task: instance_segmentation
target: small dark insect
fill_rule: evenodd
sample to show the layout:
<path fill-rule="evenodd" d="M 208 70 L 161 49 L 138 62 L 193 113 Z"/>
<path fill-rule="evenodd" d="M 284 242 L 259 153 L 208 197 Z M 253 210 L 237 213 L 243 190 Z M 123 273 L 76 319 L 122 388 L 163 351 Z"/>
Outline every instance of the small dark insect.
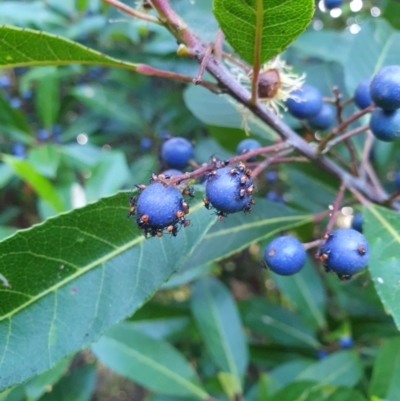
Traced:
<path fill-rule="evenodd" d="M 240 178 L 240 183 L 241 185 L 245 185 L 248 181 L 248 177 L 246 175 L 242 175 Z"/>
<path fill-rule="evenodd" d="M 246 192 L 246 189 L 242 188 L 241 190 L 240 188 L 239 194 L 239 198 L 243 198 L 246 194 L 247 190 Z"/>
<path fill-rule="evenodd" d="M 142 227 L 146 225 L 149 221 L 149 216 L 147 215 L 143 215 L 139 218 L 138 223 L 139 227 Z"/>
<path fill-rule="evenodd" d="M 196 197 L 194 196 L 195 192 L 193 187 L 189 186 L 190 187 L 186 187 L 182 192 L 183 195 L 186 195 L 191 197 L 192 198 Z"/>
<path fill-rule="evenodd" d="M 205 205 L 206 209 L 210 209 L 210 205 L 211 207 L 210 203 L 206 197 L 204 197 L 203 199 L 204 207 Z"/>
<path fill-rule="evenodd" d="M 134 197 L 130 197 L 129 200 L 129 206 L 130 206 L 128 215 L 126 216 L 129 218 L 135 214 L 136 206 L 135 207 L 136 199 L 138 198 Z"/>
<path fill-rule="evenodd" d="M 247 194 L 252 195 L 254 191 L 254 185 L 250 185 L 246 190 Z"/>
<path fill-rule="evenodd" d="M 207 179 L 213 177 L 217 175 L 217 170 L 213 170 L 207 174 L 206 177 Z"/>
<path fill-rule="evenodd" d="M 182 202 L 182 206 L 184 209 L 184 213 L 187 214 L 189 213 L 189 206 L 186 202 Z"/>
<path fill-rule="evenodd" d="M 364 246 L 363 245 L 359 245 L 357 249 L 357 250 L 360 255 L 364 255 L 366 254 L 366 250 Z"/>

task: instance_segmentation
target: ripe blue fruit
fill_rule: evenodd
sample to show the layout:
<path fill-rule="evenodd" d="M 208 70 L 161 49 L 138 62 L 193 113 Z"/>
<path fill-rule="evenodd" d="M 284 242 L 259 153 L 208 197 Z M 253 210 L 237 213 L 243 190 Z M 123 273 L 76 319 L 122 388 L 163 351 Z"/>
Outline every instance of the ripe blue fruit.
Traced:
<path fill-rule="evenodd" d="M 370 87 L 371 98 L 376 105 L 381 108 L 388 111 L 400 108 L 400 66 L 393 65 L 384 67 L 373 77 Z"/>
<path fill-rule="evenodd" d="M 355 213 L 352 220 L 351 227 L 355 230 L 361 233 L 363 232 L 363 219 L 364 221 L 363 214 L 360 212 L 356 213 Z"/>
<path fill-rule="evenodd" d="M 354 343 L 354 342 L 351 336 L 347 335 L 344 336 L 339 338 L 338 342 L 341 348 L 344 349 L 348 349 L 353 347 Z"/>
<path fill-rule="evenodd" d="M 257 149 L 261 147 L 260 143 L 256 140 L 254 139 L 249 138 L 242 140 L 238 145 L 236 151 L 237 154 L 240 155 L 244 153 L 246 153 L 251 150 Z M 248 159 L 248 161 L 253 162 L 251 161 L 256 161 L 256 157 L 253 157 Z"/>
<path fill-rule="evenodd" d="M 172 137 L 164 142 L 161 149 L 161 158 L 169 167 L 179 169 L 185 168 L 187 165 L 189 160 L 193 158 L 194 153 L 192 144 L 184 138 L 180 137 Z"/>
<path fill-rule="evenodd" d="M 329 10 L 340 7 L 343 3 L 343 0 L 324 0 L 324 4 L 325 8 Z"/>
<path fill-rule="evenodd" d="M 301 89 L 295 90 L 290 94 L 296 98 L 290 98 L 286 101 L 286 105 L 290 114 L 299 119 L 308 119 L 312 118 L 318 114 L 322 108 L 323 102 L 322 96 L 320 92 L 317 88 L 308 85 L 304 85 Z"/>
<path fill-rule="evenodd" d="M 176 187 L 172 186 L 165 186 L 159 182 L 155 182 L 144 188 L 138 196 L 136 201 L 137 217 L 136 221 L 138 225 L 143 231 L 144 235 L 151 234 L 152 236 L 157 235 L 164 229 L 171 227 L 168 231 L 176 235 L 177 229 L 177 224 L 185 224 L 185 213 L 184 200 L 182 195 Z"/>
<path fill-rule="evenodd" d="M 17 142 L 12 145 L 12 154 L 17 157 L 20 158 L 24 158 L 26 154 L 26 149 L 24 145 L 25 144 L 19 143 Z"/>
<path fill-rule="evenodd" d="M 376 138 L 382 141 L 389 142 L 393 141 L 400 136 L 400 109 L 392 111 L 386 111 L 380 108 L 376 108 L 371 114 L 370 123 L 370 127 L 371 131 Z"/>
<path fill-rule="evenodd" d="M 369 259 L 369 246 L 367 241 L 363 234 L 353 229 L 347 228 L 341 228 L 329 234 L 325 242 L 320 248 L 318 252 L 319 259 L 324 261 L 324 266 L 327 272 L 332 271 L 336 273 L 340 279 L 346 280 L 366 267 Z"/>
<path fill-rule="evenodd" d="M 264 251 L 264 259 L 270 269 L 274 272 L 280 275 L 291 275 L 301 270 L 305 263 L 306 259 L 306 252 L 301 242 L 292 236 L 280 236 L 271 241 L 266 247 Z"/>
<path fill-rule="evenodd" d="M 278 180 L 278 172 L 275 170 L 267 170 L 265 174 L 265 178 L 266 182 L 271 183 L 273 183 Z"/>
<path fill-rule="evenodd" d="M 1 75 L 0 78 L 0 88 L 8 88 L 11 84 L 11 80 L 9 76 L 5 75 Z"/>
<path fill-rule="evenodd" d="M 285 203 L 285 202 L 284 198 L 280 194 L 273 190 L 271 190 L 267 192 L 265 196 L 267 200 L 278 203 Z"/>
<path fill-rule="evenodd" d="M 354 94 L 354 101 L 358 108 L 360 109 L 364 109 L 372 104 L 372 100 L 371 98 L 370 91 L 371 79 L 367 79 L 363 81 L 357 86 L 357 87 Z"/>
<path fill-rule="evenodd" d="M 205 205 L 208 209 L 211 206 L 218 210 L 218 216 L 223 217 L 230 213 L 235 213 L 241 211 L 249 212 L 253 203 L 252 196 L 254 189 L 253 183 L 249 175 L 249 170 L 245 169 L 244 165 L 241 164 L 236 167 L 227 167 L 215 170 L 208 178 L 206 184 L 206 192 Z"/>
<path fill-rule="evenodd" d="M 317 115 L 312 118 L 308 120 L 310 127 L 314 129 L 325 130 L 329 129 L 333 124 L 335 117 L 335 110 L 333 106 L 329 104 L 324 103 L 320 111 Z"/>
<path fill-rule="evenodd" d="M 140 149 L 144 151 L 146 151 L 150 150 L 152 146 L 152 142 L 151 138 L 147 137 L 145 137 L 141 139 L 140 144 Z"/>

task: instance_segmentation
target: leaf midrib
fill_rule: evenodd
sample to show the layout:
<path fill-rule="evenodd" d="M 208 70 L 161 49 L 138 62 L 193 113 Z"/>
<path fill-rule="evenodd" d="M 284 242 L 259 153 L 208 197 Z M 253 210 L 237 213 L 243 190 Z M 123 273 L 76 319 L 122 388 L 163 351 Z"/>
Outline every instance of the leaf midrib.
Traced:
<path fill-rule="evenodd" d="M 177 374 L 175 372 L 161 364 L 157 363 L 155 360 L 150 358 L 136 350 L 126 346 L 117 340 L 111 337 L 106 337 L 109 342 L 114 342 L 116 346 L 122 348 L 124 352 L 139 360 L 153 369 L 170 378 L 181 385 L 186 388 L 195 395 L 202 399 L 206 399 L 210 396 L 203 390 L 188 380 Z"/>

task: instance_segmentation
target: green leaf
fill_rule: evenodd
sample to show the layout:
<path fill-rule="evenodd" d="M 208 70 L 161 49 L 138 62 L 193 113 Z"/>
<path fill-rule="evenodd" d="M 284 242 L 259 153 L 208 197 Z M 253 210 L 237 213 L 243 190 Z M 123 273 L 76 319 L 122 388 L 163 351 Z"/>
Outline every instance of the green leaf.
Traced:
<path fill-rule="evenodd" d="M 184 269 L 172 275 L 170 279 L 165 283 L 163 284 L 162 289 L 166 289 L 175 288 L 187 284 L 200 278 L 209 275 L 214 269 L 213 265 L 208 264 L 198 266 L 188 269 Z"/>
<path fill-rule="evenodd" d="M 314 380 L 318 381 L 320 385 L 329 385 L 346 386 L 351 387 L 356 385 L 361 379 L 363 372 L 362 364 L 357 353 L 350 351 L 339 351 L 311 365 L 302 372 L 297 378 L 297 380 Z"/>
<path fill-rule="evenodd" d="M 28 158 L 29 163 L 34 167 L 37 172 L 48 178 L 55 178 L 57 174 L 57 170 L 59 166 L 60 162 L 61 155 L 59 151 L 58 147 L 52 144 L 42 144 L 44 145 L 37 146 L 29 151 Z"/>
<path fill-rule="evenodd" d="M 97 378 L 96 367 L 93 363 L 76 369 L 69 374 L 63 377 L 54 387 L 50 393 L 46 393 L 39 401 L 89 401 L 91 398 L 95 390 Z"/>
<path fill-rule="evenodd" d="M 164 340 L 152 338 L 122 323 L 110 329 L 97 343 L 92 344 L 92 350 L 101 362 L 118 373 L 129 378 L 153 391 L 176 396 L 194 396 L 198 399 L 206 400 L 208 396 L 199 383 L 193 368 L 181 353 Z"/>
<path fill-rule="evenodd" d="M 279 365 L 275 368 L 269 373 L 275 384 L 275 389 L 274 393 L 284 387 L 296 380 L 299 375 L 306 369 L 314 363 L 314 360 L 302 359 L 296 359 Z"/>
<path fill-rule="evenodd" d="M 345 62 L 345 80 L 348 91 L 352 94 L 358 85 L 363 79 L 370 78 L 380 69 L 385 65 L 400 64 L 400 32 L 395 30 L 383 19 L 371 19 L 362 25 L 362 29 L 355 37 L 352 42 L 348 53 L 348 57 Z M 368 46 L 364 45 L 368 42 Z"/>
<path fill-rule="evenodd" d="M 386 309 L 392 316 L 397 327 L 400 328 L 400 287 L 397 285 L 400 281 L 400 273 L 398 266 L 400 255 L 400 217 L 399 213 L 374 205 L 364 208 L 364 216 L 365 220 L 364 227 L 364 233 L 370 245 L 370 251 L 369 270 L 375 285 L 376 290 L 382 302 Z"/>
<path fill-rule="evenodd" d="M 52 369 L 45 372 L 35 377 L 29 381 L 25 385 L 25 390 L 27 397 L 31 400 L 35 400 L 42 396 L 45 393 L 49 391 L 49 387 L 51 388 L 63 375 L 67 370 L 71 362 L 71 358 L 64 358 L 55 365 Z"/>
<path fill-rule="evenodd" d="M 219 260 L 235 253 L 247 247 L 254 242 L 270 238 L 280 232 L 296 227 L 300 226 L 308 222 L 312 221 L 312 215 L 297 214 L 294 210 L 282 205 L 278 204 L 262 199 L 256 199 L 256 203 L 250 214 L 237 213 L 228 216 L 223 223 L 220 222 L 214 225 L 201 242 L 192 256 L 187 263 L 188 266 L 195 266 L 207 263 L 214 260 Z"/>
<path fill-rule="evenodd" d="M 255 54 L 258 53 L 261 63 L 268 61 L 282 52 L 307 26 L 311 22 L 314 10 L 314 0 L 308 0 L 269 0 L 214 0 L 214 13 L 217 20 L 228 41 L 241 58 L 252 66 L 255 59 Z M 256 44 L 256 35 L 260 35 L 260 45 Z"/>
<path fill-rule="evenodd" d="M 373 367 L 372 377 L 369 388 L 369 393 L 371 397 L 377 397 L 393 401 L 397 399 L 400 391 L 400 383 L 398 379 L 400 376 L 400 338 L 393 338 L 383 342 L 381 346 Z"/>
<path fill-rule="evenodd" d="M 109 196 L 122 188 L 127 182 L 129 178 L 129 169 L 127 165 L 125 156 L 122 152 L 114 151 L 109 151 L 103 155 L 98 164 L 94 168 L 90 177 L 86 182 L 85 188 L 88 200 L 90 202 L 97 200 L 102 197 Z"/>
<path fill-rule="evenodd" d="M 258 333 L 264 334 L 271 338 L 276 342 L 288 346 L 312 347 L 310 348 L 318 349 L 320 345 L 316 338 L 315 333 L 306 326 L 304 324 L 297 315 L 277 305 L 273 304 L 262 298 L 254 297 L 243 302 L 240 306 L 241 313 L 244 324 L 250 329 Z"/>
<path fill-rule="evenodd" d="M 382 14 L 382 16 L 390 22 L 394 28 L 400 29 L 400 4 L 395 0 L 388 0 L 385 7 L 384 8 Z"/>
<path fill-rule="evenodd" d="M 13 168 L 14 172 L 24 181 L 31 185 L 32 187 L 44 201 L 48 202 L 56 211 L 61 212 L 65 211 L 65 206 L 63 201 L 50 182 L 45 177 L 38 173 L 28 161 L 18 159 L 9 155 L 3 154 L 1 157 L 3 161 Z"/>
<path fill-rule="evenodd" d="M 40 118 L 44 128 L 51 130 L 52 126 L 57 120 L 60 107 L 60 93 L 58 71 L 56 67 L 48 66 L 50 67 L 44 67 L 46 76 L 39 80 L 36 87 L 35 96 L 35 102 L 37 113 Z"/>
<path fill-rule="evenodd" d="M 26 28 L 23 29 L 5 25 L 0 27 L 0 67 L 6 68 L 10 68 L 18 66 L 49 65 L 86 64 L 103 65 L 107 66 L 120 67 L 135 70 L 137 65 L 130 63 L 121 61 L 107 56 L 103 54 L 61 37 L 47 33 Z"/>
<path fill-rule="evenodd" d="M 291 276 L 284 276 L 275 274 L 271 272 L 273 279 L 283 294 L 289 301 L 293 309 L 297 311 L 314 329 L 322 329 L 326 327 L 325 312 L 326 297 L 324 285 L 314 265 L 308 257 L 306 264 L 300 272 Z"/>
<path fill-rule="evenodd" d="M 214 220 L 201 203 L 193 202 L 190 215 L 191 226 L 180 231 L 177 237 L 150 238 L 146 240 L 134 222 L 127 218 L 129 193 L 121 193 L 91 205 L 60 215 L 30 229 L 22 231 L 0 243 L 1 266 L 0 272 L 9 283 L 9 287 L 0 286 L 0 336 L 3 340 L 0 345 L 0 390 L 48 369 L 61 359 L 91 342 L 112 325 L 131 314 L 147 301 L 169 276 L 183 265 Z"/>
<path fill-rule="evenodd" d="M 195 283 L 193 287 L 193 292 L 191 300 L 191 308 L 195 319 L 214 362 L 223 372 L 230 375 L 230 380 L 235 380 L 235 390 L 240 392 L 241 384 L 241 379 L 245 372 L 248 364 L 248 353 L 247 344 L 239 314 L 231 294 L 226 287 L 217 280 L 213 278 L 203 278 Z"/>
<path fill-rule="evenodd" d="M 184 92 L 184 97 L 185 103 L 188 108 L 199 120 L 208 125 L 212 125 L 218 127 L 238 128 L 243 130 L 246 125 L 248 125 L 249 131 L 253 134 L 265 139 L 272 140 L 277 139 L 277 134 L 268 126 L 248 112 L 245 113 L 243 108 L 232 101 L 223 95 L 216 95 L 202 87 L 198 86 L 189 86 Z"/>

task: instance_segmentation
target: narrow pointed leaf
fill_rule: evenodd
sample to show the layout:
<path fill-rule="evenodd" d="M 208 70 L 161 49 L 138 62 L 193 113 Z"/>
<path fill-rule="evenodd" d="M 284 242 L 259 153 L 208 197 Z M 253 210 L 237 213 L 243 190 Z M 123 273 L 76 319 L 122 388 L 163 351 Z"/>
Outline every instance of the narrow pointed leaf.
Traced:
<path fill-rule="evenodd" d="M 150 238 L 146 240 L 132 220 L 126 218 L 129 193 L 122 193 L 48 220 L 42 224 L 20 232 L 0 243 L 0 273 L 6 280 L 8 286 L 0 286 L 0 384 L 0 390 L 24 380 L 53 366 L 58 360 L 90 343 L 112 325 L 130 315 L 151 297 L 164 281 L 183 264 L 214 220 L 199 203 L 193 202 L 191 209 L 191 226 L 180 231 L 177 237 Z"/>
<path fill-rule="evenodd" d="M 300 214 L 292 209 L 263 199 L 256 199 L 256 202 L 250 214 L 238 213 L 229 215 L 225 220 L 214 225 L 204 238 L 186 264 L 192 266 L 196 266 L 207 263 L 214 260 L 219 260 L 248 247 L 252 243 L 270 238 L 280 232 L 294 228 L 310 222 L 313 218 L 311 214 Z"/>
<path fill-rule="evenodd" d="M 365 220 L 364 227 L 364 233 L 370 245 L 370 258 L 368 267 L 378 294 L 387 311 L 391 314 L 398 328 L 400 328 L 400 271 L 399 267 L 400 255 L 400 214 L 378 206 L 371 205 L 367 208 L 364 208 L 364 216 Z"/>
<path fill-rule="evenodd" d="M 31 186 L 43 200 L 50 204 L 56 211 L 61 212 L 65 211 L 65 206 L 63 201 L 59 194 L 55 190 L 50 181 L 39 173 L 35 169 L 28 161 L 18 159 L 9 155 L 2 155 L 2 160 L 9 165 L 20 178 Z"/>
<path fill-rule="evenodd" d="M 118 67 L 122 67 L 135 70 L 135 64 L 121 61 L 107 56 L 101 53 L 64 38 L 51 34 L 26 28 L 23 29 L 5 25 L 0 27 L 0 68 L 11 68 L 16 66 L 63 65 L 76 63 L 77 64 L 92 64 Z"/>
<path fill-rule="evenodd" d="M 272 273 L 273 278 L 278 287 L 294 308 L 314 329 L 318 328 L 322 329 L 326 327 L 325 310 L 326 296 L 324 287 L 321 278 L 309 258 L 301 271 L 291 276 L 283 276 Z"/>
<path fill-rule="evenodd" d="M 314 0 L 308 0 L 237 0 L 214 0 L 214 13 L 228 41 L 241 58 L 252 65 L 255 58 L 255 53 L 258 52 L 261 63 L 266 62 L 281 53 L 296 37 L 302 33 L 311 21 L 314 9 Z M 261 31 L 261 41 L 260 46 L 256 45 L 256 33 Z"/>
<path fill-rule="evenodd" d="M 229 374 L 236 382 L 236 385 L 239 391 L 240 387 L 241 378 L 244 374 L 248 363 L 248 353 L 247 344 L 239 314 L 231 294 L 226 287 L 217 280 L 213 278 L 203 278 L 195 283 L 193 287 L 193 293 L 191 301 L 191 306 L 194 316 L 215 364 L 225 373 Z"/>
<path fill-rule="evenodd" d="M 400 338 L 393 338 L 385 341 L 381 346 L 374 364 L 372 378 L 370 383 L 369 392 L 371 399 L 375 397 L 383 399 L 392 400 L 397 399 L 400 389 L 400 383 L 398 379 L 400 376 Z"/>
<path fill-rule="evenodd" d="M 363 371 L 361 362 L 357 353 L 350 351 L 339 351 L 327 357 L 326 358 L 311 365 L 302 372 L 297 378 L 297 380 L 316 380 L 322 385 L 329 385 L 346 386 L 351 387 L 356 385 L 362 377 Z"/>
<path fill-rule="evenodd" d="M 302 322 L 297 315 L 275 304 L 269 302 L 263 298 L 254 297 L 243 302 L 240 306 L 242 318 L 246 327 L 257 333 L 264 334 L 278 343 L 289 346 L 311 347 L 318 350 L 320 344 L 317 340 L 314 332 Z"/>
<path fill-rule="evenodd" d="M 97 343 L 92 344 L 92 349 L 99 360 L 111 369 L 156 392 L 178 396 L 193 396 L 197 399 L 207 399 L 208 395 L 201 387 L 193 368 L 181 353 L 164 340 L 152 338 L 124 323 L 122 323 L 110 329 Z"/>

